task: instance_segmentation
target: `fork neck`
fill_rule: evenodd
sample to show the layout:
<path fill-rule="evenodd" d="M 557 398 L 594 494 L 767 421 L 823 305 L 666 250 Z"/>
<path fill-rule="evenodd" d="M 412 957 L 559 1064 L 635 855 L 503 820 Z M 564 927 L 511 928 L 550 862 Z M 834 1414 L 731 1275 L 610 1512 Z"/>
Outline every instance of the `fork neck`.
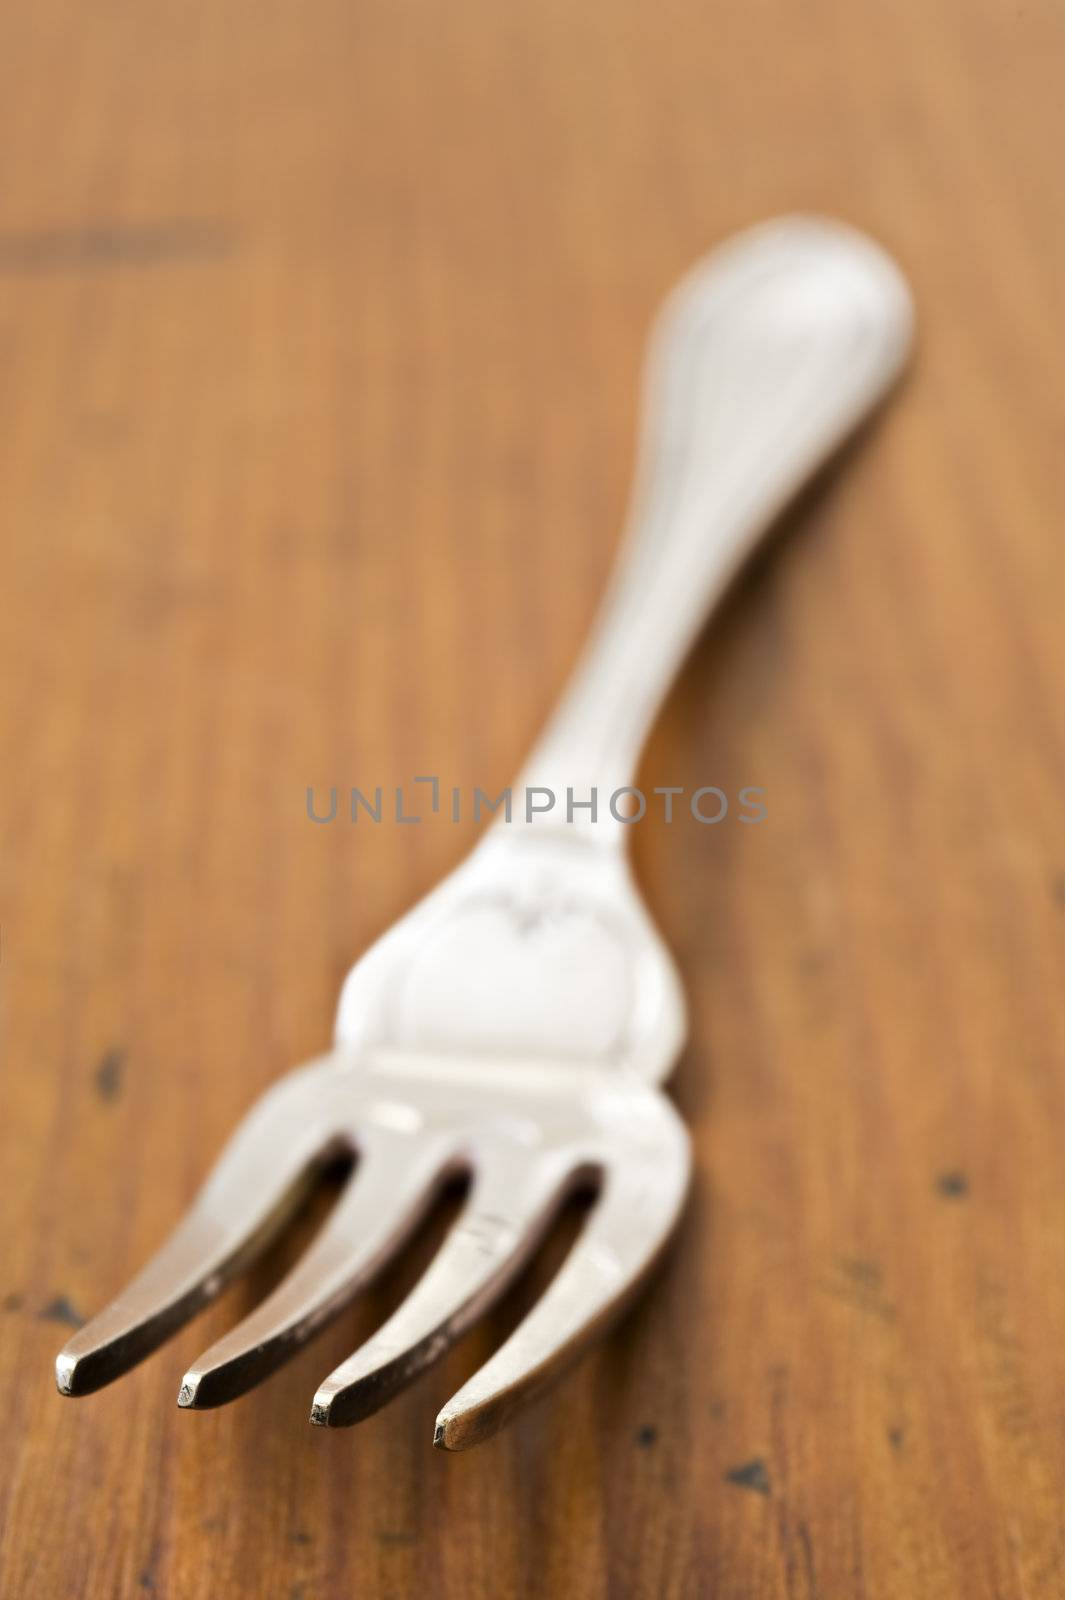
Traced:
<path fill-rule="evenodd" d="M 521 785 L 547 787 L 557 797 L 546 822 L 566 821 L 567 794 L 580 803 L 597 789 L 598 814 L 574 808 L 573 826 L 619 848 L 631 829 L 610 813 L 611 795 L 633 784 L 640 752 L 666 694 L 703 623 L 775 515 L 883 396 L 902 364 L 909 344 L 911 315 L 908 293 L 895 265 L 867 238 L 835 223 L 795 217 L 756 228 L 697 268 L 671 297 L 653 340 L 645 385 L 644 419 L 636 490 L 618 563 L 572 683 L 522 773 Z"/>

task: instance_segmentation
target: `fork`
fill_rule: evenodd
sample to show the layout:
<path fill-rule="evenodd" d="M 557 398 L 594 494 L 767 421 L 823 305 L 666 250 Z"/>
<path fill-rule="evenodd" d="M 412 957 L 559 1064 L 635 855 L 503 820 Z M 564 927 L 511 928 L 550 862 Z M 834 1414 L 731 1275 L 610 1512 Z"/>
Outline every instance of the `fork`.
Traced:
<path fill-rule="evenodd" d="M 59 1391 L 79 1396 L 104 1385 L 151 1352 L 267 1247 L 327 1162 L 351 1154 L 357 1161 L 324 1225 L 280 1286 L 191 1366 L 180 1386 L 179 1406 L 214 1407 L 250 1389 L 335 1316 L 399 1249 L 458 1173 L 470 1181 L 463 1209 L 422 1278 L 386 1323 L 318 1387 L 310 1421 L 334 1427 L 363 1419 L 438 1357 L 504 1293 L 575 1187 L 594 1187 L 595 1201 L 560 1271 L 509 1339 L 439 1412 L 434 1442 L 458 1450 L 487 1437 L 591 1341 L 636 1293 L 675 1227 L 689 1183 L 690 1143 L 680 1118 L 660 1089 L 686 1038 L 680 979 L 634 888 L 626 851 L 637 758 L 660 704 L 702 623 L 775 515 L 879 402 L 904 363 L 912 332 L 910 295 L 894 264 L 863 234 L 819 218 L 779 219 L 742 234 L 699 264 L 668 301 L 652 344 L 646 387 L 644 437 L 628 531 L 611 585 L 571 685 L 514 791 L 566 793 L 568 805 L 495 816 L 469 857 L 358 961 L 342 987 L 333 1051 L 285 1076 L 250 1109 L 172 1236 L 122 1294 L 71 1338 L 55 1362 Z"/>

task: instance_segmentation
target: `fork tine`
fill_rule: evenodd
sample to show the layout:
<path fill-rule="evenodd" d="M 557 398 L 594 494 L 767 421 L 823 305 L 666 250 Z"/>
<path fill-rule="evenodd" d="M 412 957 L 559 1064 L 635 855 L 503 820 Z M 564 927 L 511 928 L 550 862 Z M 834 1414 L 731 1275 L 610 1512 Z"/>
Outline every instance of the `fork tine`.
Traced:
<path fill-rule="evenodd" d="M 558 1375 L 606 1326 L 637 1292 L 664 1247 L 679 1215 L 689 1179 L 686 1139 L 680 1160 L 655 1163 L 644 1158 L 637 1165 L 613 1167 L 572 1251 L 542 1297 L 502 1347 L 440 1411 L 433 1442 L 443 1449 L 460 1450 L 479 1442 L 497 1430 L 517 1408 Z"/>
<path fill-rule="evenodd" d="M 217 1294 L 224 1285 L 261 1253 L 301 1202 L 320 1164 L 339 1147 L 334 1130 L 323 1122 L 314 1094 L 322 1068 L 310 1067 L 291 1073 L 257 1101 L 233 1134 L 189 1210 L 161 1248 L 120 1296 L 73 1335 L 56 1359 L 56 1382 L 61 1394 L 82 1395 L 98 1389 L 140 1361 Z"/>
<path fill-rule="evenodd" d="M 271 1373 L 343 1309 L 413 1232 L 455 1167 L 450 1143 L 384 1137 L 378 1132 L 371 1143 L 361 1145 L 359 1164 L 318 1236 L 278 1287 L 252 1312 L 194 1363 L 182 1382 L 178 1403 L 184 1408 L 203 1408 L 221 1405 L 247 1391 Z"/>
<path fill-rule="evenodd" d="M 511 1156 L 494 1158 L 475 1168 L 473 1186 L 466 1207 L 422 1278 L 385 1325 L 325 1380 L 314 1397 L 310 1420 L 317 1425 L 345 1426 L 370 1415 L 418 1373 L 441 1356 L 503 1290 L 535 1248 L 577 1174 L 573 1160 L 532 1160 L 519 1164 Z"/>

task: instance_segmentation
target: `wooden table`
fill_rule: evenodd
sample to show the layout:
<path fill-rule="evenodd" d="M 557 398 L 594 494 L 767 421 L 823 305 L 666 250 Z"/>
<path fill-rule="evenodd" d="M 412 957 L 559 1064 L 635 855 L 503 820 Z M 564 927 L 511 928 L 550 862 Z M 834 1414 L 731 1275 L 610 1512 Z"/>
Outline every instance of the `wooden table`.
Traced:
<path fill-rule="evenodd" d="M 0 1019 L 4 1044 L 1 1591 L 5 1597 L 621 1597 L 1048 1600 L 1065 1592 L 1065 1136 L 1063 724 L 1065 219 L 1060 170 L 1065 13 L 1049 0 L 872 4 L 378 3 L 70 5 L 8 7 L 0 56 L 0 495 L 3 541 L 0 665 Z M 306 786 L 403 783 L 423 771 L 465 787 L 505 784 L 571 663 L 609 565 L 629 483 L 639 362 L 652 308 L 691 259 L 739 225 L 793 207 L 844 214 L 888 243 L 915 285 L 922 337 L 914 374 L 880 425 L 797 511 L 696 652 L 646 757 L 650 781 L 766 788 L 766 825 L 636 829 L 637 869 L 691 994 L 692 1040 L 673 1087 L 698 1149 L 695 1194 L 670 1263 L 636 1313 L 546 1401 L 483 1449 L 449 1458 L 430 1446 L 435 1411 L 511 1327 L 566 1243 L 561 1237 L 521 1291 L 400 1400 L 357 1431 L 308 1428 L 313 1387 L 405 1293 L 443 1225 L 361 1305 L 250 1398 L 199 1416 L 173 1406 L 183 1367 L 281 1272 L 290 1247 L 132 1376 L 78 1404 L 55 1397 L 51 1361 L 71 1325 L 119 1287 L 177 1218 L 229 1128 L 261 1087 L 327 1042 L 336 990 L 349 960 L 462 854 L 472 825 L 310 825 Z"/>

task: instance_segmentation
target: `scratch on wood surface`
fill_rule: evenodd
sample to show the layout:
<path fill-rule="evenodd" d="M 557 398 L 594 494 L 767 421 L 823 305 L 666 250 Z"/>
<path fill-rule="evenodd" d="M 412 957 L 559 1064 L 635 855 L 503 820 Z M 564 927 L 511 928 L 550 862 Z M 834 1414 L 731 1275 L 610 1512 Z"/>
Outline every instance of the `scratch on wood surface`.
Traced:
<path fill-rule="evenodd" d="M 95 1074 L 96 1087 L 100 1098 L 106 1102 L 114 1102 L 121 1096 L 126 1062 L 126 1053 L 121 1047 L 113 1047 L 104 1054 L 97 1066 Z"/>
<path fill-rule="evenodd" d="M 818 1285 L 823 1293 L 865 1314 L 873 1316 L 886 1323 L 893 1322 L 896 1314 L 894 1306 L 883 1297 L 881 1290 L 881 1269 L 877 1263 L 860 1258 L 843 1257 L 836 1260 Z"/>
<path fill-rule="evenodd" d="M 66 1295 L 60 1293 L 40 1309 L 38 1316 L 41 1320 L 56 1321 L 77 1329 L 84 1325 L 85 1319 Z"/>
<path fill-rule="evenodd" d="M 230 230 L 215 222 L 194 219 L 133 225 L 95 224 L 34 230 L 0 232 L 0 273 L 15 275 L 102 270 L 118 267 L 150 267 L 172 263 L 219 260 L 232 253 L 236 241 Z"/>

